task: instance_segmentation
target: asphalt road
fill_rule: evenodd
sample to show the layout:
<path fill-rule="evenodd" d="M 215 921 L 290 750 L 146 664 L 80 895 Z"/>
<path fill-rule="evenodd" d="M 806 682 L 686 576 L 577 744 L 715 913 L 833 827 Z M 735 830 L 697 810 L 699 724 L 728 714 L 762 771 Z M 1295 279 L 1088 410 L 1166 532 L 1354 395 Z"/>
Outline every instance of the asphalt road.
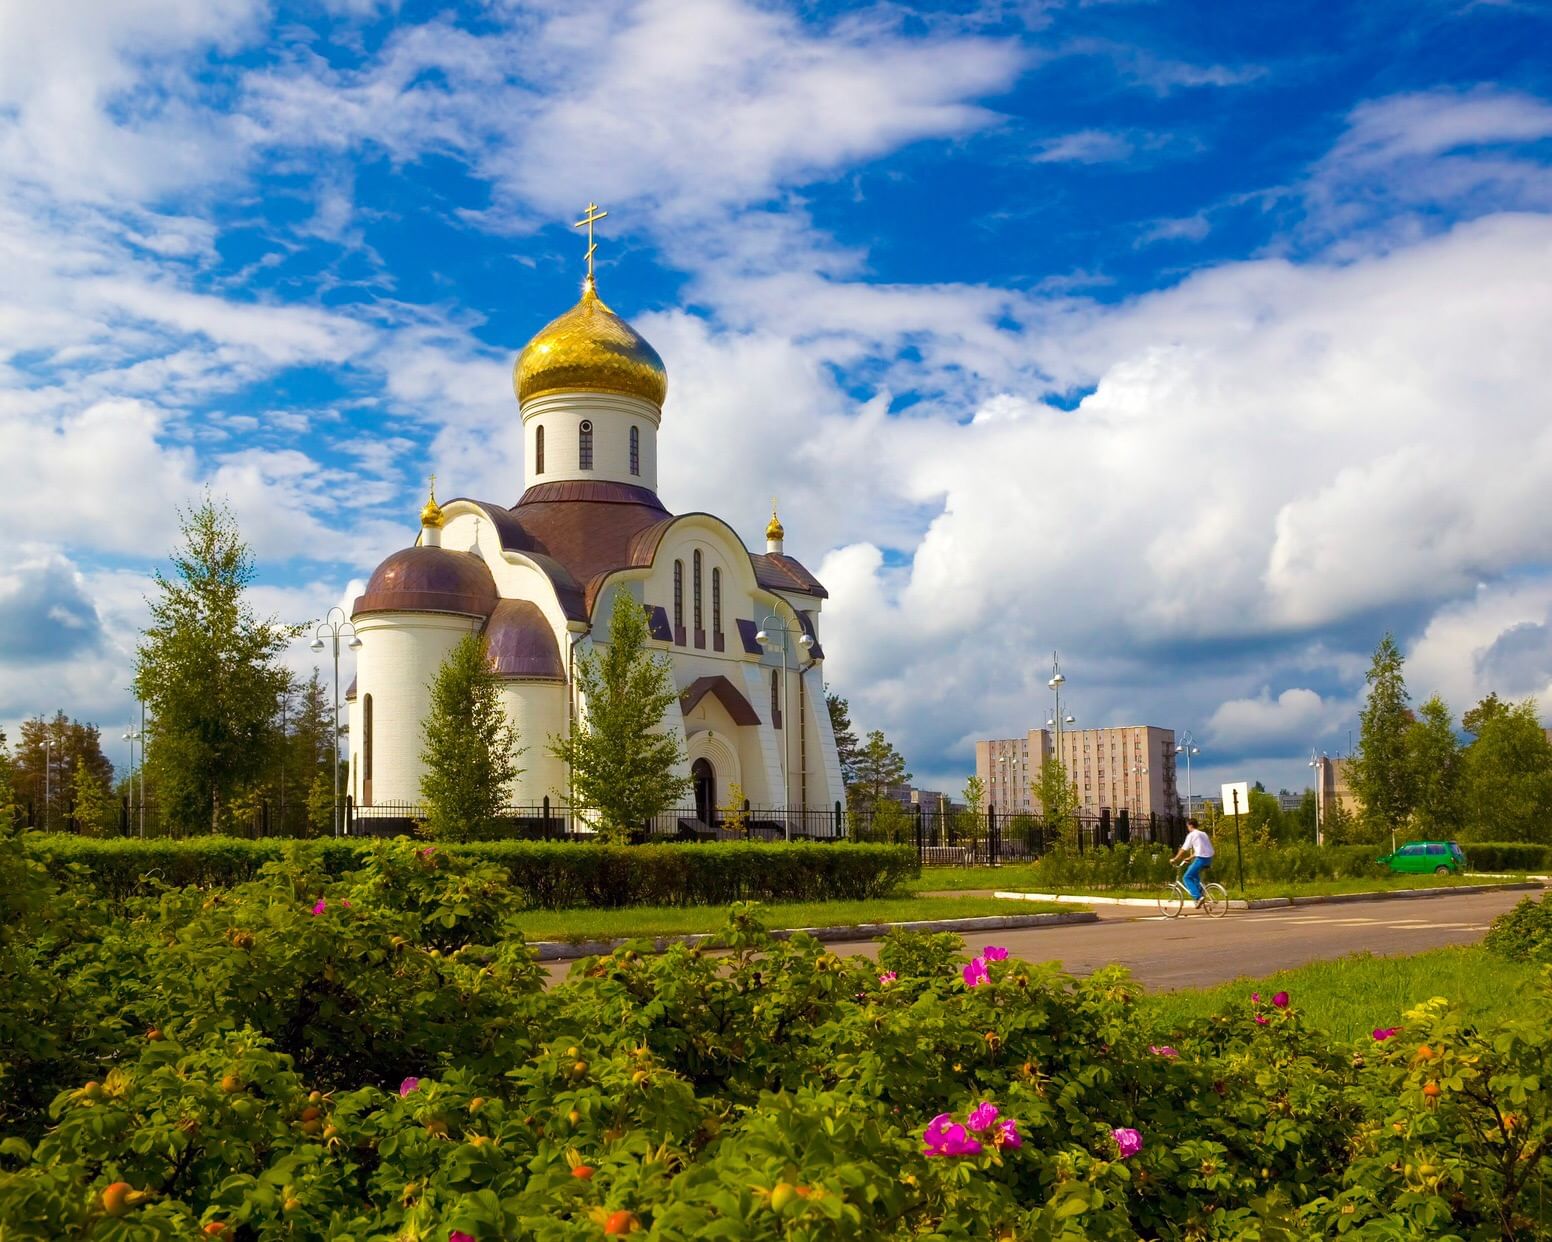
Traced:
<path fill-rule="evenodd" d="M 1006 946 L 1012 955 L 1034 961 L 1058 960 L 1072 973 L 1083 974 L 1110 963 L 1126 964 L 1141 983 L 1162 990 L 1215 985 L 1241 976 L 1257 976 L 1366 950 L 1380 956 L 1407 955 L 1438 947 L 1480 941 L 1494 917 L 1528 895 L 1524 890 L 1409 900 L 1381 900 L 1254 911 L 1233 910 L 1217 921 L 1195 913 L 1171 921 L 1139 908 L 1101 909 L 1099 923 L 981 933 L 968 942 L 975 949 L 986 941 Z M 876 956 L 876 941 L 832 944 L 837 954 Z M 549 965 L 552 978 L 564 978 L 571 964 L 562 962 Z"/>

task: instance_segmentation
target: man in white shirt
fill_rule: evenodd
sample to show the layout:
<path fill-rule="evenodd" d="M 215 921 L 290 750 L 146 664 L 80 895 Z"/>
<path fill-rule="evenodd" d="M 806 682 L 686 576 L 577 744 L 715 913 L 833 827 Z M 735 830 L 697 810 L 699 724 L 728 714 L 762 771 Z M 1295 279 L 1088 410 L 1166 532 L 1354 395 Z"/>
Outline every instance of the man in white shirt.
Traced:
<path fill-rule="evenodd" d="M 1172 863 L 1178 863 L 1188 857 L 1192 859 L 1182 878 L 1183 885 L 1195 900 L 1196 906 L 1201 907 L 1203 900 L 1203 892 L 1200 878 L 1212 864 L 1215 850 L 1208 834 L 1200 828 L 1197 819 L 1187 819 L 1188 830 L 1182 845 L 1172 859 Z"/>

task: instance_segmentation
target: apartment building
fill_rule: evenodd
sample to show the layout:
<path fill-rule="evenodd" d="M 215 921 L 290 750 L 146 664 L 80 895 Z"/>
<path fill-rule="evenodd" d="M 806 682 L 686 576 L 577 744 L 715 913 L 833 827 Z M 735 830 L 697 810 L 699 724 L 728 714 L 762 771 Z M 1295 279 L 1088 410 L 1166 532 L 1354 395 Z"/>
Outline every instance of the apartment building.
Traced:
<path fill-rule="evenodd" d="M 1126 810 L 1133 816 L 1178 814 L 1175 772 L 1175 737 L 1172 730 L 1153 726 L 1122 726 L 1106 728 L 1063 730 L 1059 748 L 1068 773 L 1077 788 L 1080 812 L 1088 814 Z M 1005 814 L 1038 813 L 1040 808 L 1033 791 L 1045 763 L 1057 753 L 1058 742 L 1054 730 L 1034 729 L 1022 737 L 980 740 L 976 744 L 976 772 L 985 785 L 987 802 Z"/>

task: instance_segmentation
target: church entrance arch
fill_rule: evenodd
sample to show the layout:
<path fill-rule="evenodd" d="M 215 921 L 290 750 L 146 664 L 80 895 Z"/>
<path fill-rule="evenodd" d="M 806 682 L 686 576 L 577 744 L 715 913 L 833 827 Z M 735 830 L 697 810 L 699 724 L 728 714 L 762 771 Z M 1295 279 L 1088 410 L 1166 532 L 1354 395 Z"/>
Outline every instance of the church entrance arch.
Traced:
<path fill-rule="evenodd" d="M 709 824 L 715 821 L 717 806 L 716 774 L 713 766 L 704 758 L 697 758 L 691 766 L 691 771 L 697 820 Z"/>

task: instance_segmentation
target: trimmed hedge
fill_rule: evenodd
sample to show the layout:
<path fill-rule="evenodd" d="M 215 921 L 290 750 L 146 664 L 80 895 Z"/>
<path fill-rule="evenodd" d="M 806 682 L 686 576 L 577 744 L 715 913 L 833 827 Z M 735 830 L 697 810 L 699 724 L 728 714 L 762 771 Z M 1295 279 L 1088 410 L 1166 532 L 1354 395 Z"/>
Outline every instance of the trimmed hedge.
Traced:
<path fill-rule="evenodd" d="M 1552 848 L 1544 845 L 1519 842 L 1465 842 L 1461 844 L 1466 856 L 1469 869 L 1474 871 L 1535 872 L 1552 871 Z"/>
<path fill-rule="evenodd" d="M 720 905 L 739 900 L 776 901 L 864 900 L 893 893 L 905 879 L 920 873 L 916 852 L 909 846 L 849 843 L 722 843 L 621 846 L 585 843 L 502 841 L 436 846 L 438 850 L 503 867 L 528 908 Z M 226 887 L 254 879 L 264 865 L 294 851 L 334 878 L 361 867 L 383 845 L 379 842 L 340 840 L 315 841 L 249 840 L 216 837 L 177 839 L 97 839 L 30 833 L 22 838 L 26 850 L 56 870 L 78 865 L 103 894 L 116 900 L 149 893 L 159 886 Z"/>
<path fill-rule="evenodd" d="M 1114 888 L 1167 883 L 1173 872 L 1168 860 L 1174 851 L 1158 844 L 1139 844 L 1077 853 L 1072 850 L 1054 851 L 1033 864 L 1043 882 L 1087 887 Z M 1372 845 L 1318 847 L 1302 844 L 1266 850 L 1244 847 L 1244 874 L 1247 882 L 1289 882 L 1385 875 L 1388 871 L 1375 861 L 1384 850 Z M 1221 826 L 1215 838 L 1216 856 L 1212 877 L 1225 885 L 1238 877 L 1232 827 L 1226 833 Z"/>

